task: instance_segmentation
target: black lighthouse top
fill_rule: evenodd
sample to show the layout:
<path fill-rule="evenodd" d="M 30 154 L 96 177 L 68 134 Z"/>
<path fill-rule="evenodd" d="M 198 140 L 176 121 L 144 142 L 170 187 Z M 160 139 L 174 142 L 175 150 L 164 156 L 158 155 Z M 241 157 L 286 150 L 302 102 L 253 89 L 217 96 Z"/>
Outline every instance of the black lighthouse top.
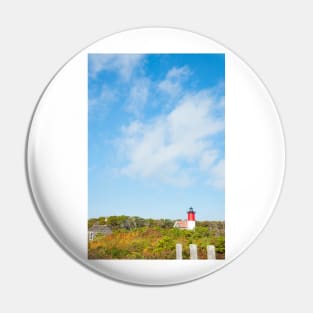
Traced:
<path fill-rule="evenodd" d="M 192 207 L 191 206 L 187 212 L 188 213 L 196 213 Z"/>

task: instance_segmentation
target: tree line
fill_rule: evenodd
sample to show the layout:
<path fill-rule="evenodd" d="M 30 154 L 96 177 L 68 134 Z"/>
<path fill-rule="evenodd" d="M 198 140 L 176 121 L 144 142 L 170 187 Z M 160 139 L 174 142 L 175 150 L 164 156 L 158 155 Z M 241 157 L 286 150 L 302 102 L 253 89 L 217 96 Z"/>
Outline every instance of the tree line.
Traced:
<path fill-rule="evenodd" d="M 88 228 L 89 228 L 96 224 L 99 225 L 105 225 L 109 226 L 113 230 L 132 230 L 143 227 L 158 227 L 164 229 L 168 229 L 172 228 L 176 220 L 168 219 L 160 219 L 144 218 L 137 216 L 131 216 L 122 215 L 118 216 L 113 216 L 94 218 L 90 218 L 88 221 Z M 225 230 L 225 225 L 224 221 L 196 221 L 196 227 L 204 227 L 208 228 L 210 232 L 218 236 L 224 236 Z"/>

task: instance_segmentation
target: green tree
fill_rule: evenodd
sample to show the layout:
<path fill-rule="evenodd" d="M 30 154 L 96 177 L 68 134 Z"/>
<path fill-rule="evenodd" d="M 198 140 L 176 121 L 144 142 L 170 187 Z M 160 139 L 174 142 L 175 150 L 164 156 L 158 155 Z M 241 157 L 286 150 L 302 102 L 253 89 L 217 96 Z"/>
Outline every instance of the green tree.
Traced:
<path fill-rule="evenodd" d="M 97 224 L 101 225 L 105 225 L 106 223 L 106 218 L 104 217 L 99 217 L 97 221 Z"/>
<path fill-rule="evenodd" d="M 88 228 L 92 227 L 97 221 L 97 219 L 96 218 L 92 218 L 88 220 Z"/>

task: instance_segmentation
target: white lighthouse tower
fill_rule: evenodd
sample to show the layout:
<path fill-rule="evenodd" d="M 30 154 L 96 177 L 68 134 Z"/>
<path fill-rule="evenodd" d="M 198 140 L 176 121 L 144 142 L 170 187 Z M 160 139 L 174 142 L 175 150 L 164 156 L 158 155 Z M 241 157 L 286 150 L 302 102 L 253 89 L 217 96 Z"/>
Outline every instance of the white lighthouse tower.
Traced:
<path fill-rule="evenodd" d="M 195 213 L 196 213 L 192 207 L 191 206 L 187 212 L 188 216 L 187 223 L 187 229 L 190 230 L 194 230 L 195 228 L 196 221 L 195 218 Z"/>

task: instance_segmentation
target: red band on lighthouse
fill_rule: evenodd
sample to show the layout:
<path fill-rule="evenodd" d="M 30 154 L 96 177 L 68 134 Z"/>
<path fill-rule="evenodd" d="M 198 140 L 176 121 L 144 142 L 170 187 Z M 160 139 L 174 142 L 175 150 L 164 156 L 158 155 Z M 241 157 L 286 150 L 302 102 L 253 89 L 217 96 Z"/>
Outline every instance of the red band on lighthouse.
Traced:
<path fill-rule="evenodd" d="M 195 213 L 197 213 L 193 210 L 192 206 L 187 212 L 188 219 L 187 222 L 187 229 L 192 230 L 196 229 L 195 228 L 195 223 L 196 225 L 195 218 Z"/>
<path fill-rule="evenodd" d="M 188 212 L 188 220 L 191 221 L 195 221 L 195 212 Z"/>
<path fill-rule="evenodd" d="M 192 207 L 191 206 L 187 212 L 188 216 L 188 221 L 195 221 L 195 213 L 196 213 Z"/>

